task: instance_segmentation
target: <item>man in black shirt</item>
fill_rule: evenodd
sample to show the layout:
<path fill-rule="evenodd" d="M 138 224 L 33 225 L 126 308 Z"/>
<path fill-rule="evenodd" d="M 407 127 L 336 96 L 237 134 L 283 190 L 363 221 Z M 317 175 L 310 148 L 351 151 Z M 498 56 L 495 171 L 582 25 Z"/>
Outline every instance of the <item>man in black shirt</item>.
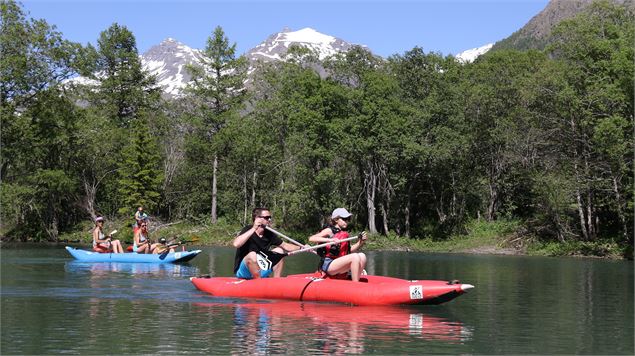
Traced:
<path fill-rule="evenodd" d="M 271 276 L 272 272 L 274 277 L 280 277 L 283 266 L 283 261 L 280 255 L 275 256 L 275 253 L 282 254 L 286 251 L 291 251 L 300 249 L 302 247 L 284 242 L 272 232 L 264 228 L 271 224 L 272 217 L 270 211 L 266 208 L 255 208 L 252 213 L 253 222 L 253 226 L 246 226 L 234 240 L 233 245 L 237 248 L 235 259 L 234 272 L 238 278 L 252 279 Z M 270 260 L 269 257 L 275 257 Z"/>

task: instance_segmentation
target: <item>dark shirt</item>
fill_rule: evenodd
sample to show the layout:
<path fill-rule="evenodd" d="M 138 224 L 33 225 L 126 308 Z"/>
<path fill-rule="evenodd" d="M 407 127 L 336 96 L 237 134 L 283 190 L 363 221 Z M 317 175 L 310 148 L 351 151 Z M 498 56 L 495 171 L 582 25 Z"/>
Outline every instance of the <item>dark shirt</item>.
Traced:
<path fill-rule="evenodd" d="M 255 251 L 255 252 L 262 251 L 269 251 L 271 246 L 277 246 L 281 245 L 283 241 L 277 236 L 269 230 L 265 230 L 262 238 L 260 237 L 254 232 L 244 244 L 236 250 L 235 258 L 234 273 L 236 273 L 244 257 L 250 252 Z M 249 225 L 242 229 L 239 235 L 244 233 L 253 227 Z"/>

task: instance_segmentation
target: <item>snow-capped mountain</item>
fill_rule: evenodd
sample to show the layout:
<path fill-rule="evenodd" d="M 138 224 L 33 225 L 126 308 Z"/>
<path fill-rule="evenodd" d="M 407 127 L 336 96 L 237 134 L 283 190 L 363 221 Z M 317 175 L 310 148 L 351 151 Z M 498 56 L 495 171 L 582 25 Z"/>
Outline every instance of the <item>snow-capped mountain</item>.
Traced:
<path fill-rule="evenodd" d="M 191 48 L 173 39 L 169 38 L 150 48 L 147 52 L 140 56 L 144 69 L 157 77 L 158 83 L 168 96 L 178 96 L 190 80 L 190 76 L 185 68 L 185 64 L 199 64 L 203 51 Z M 253 72 L 253 67 L 257 61 L 279 61 L 283 59 L 290 46 L 294 44 L 304 46 L 316 51 L 321 60 L 336 53 L 348 51 L 353 45 L 345 41 L 319 32 L 310 28 L 305 28 L 298 31 L 292 31 L 286 28 L 282 32 L 271 35 L 263 42 L 244 54 L 250 62 L 249 73 Z"/>
<path fill-rule="evenodd" d="M 300 45 L 316 51 L 321 60 L 336 53 L 348 51 L 353 45 L 338 38 L 323 34 L 311 28 L 306 28 L 296 31 L 286 28 L 281 32 L 277 33 L 270 36 L 264 41 L 246 53 L 247 58 L 252 62 L 259 60 L 269 61 L 274 60 L 282 60 L 291 45 Z"/>
<path fill-rule="evenodd" d="M 464 63 L 470 63 L 474 61 L 477 57 L 484 54 L 490 50 L 493 46 L 495 44 L 491 43 L 481 47 L 470 49 L 462 52 L 456 55 L 456 59 Z"/>
<path fill-rule="evenodd" d="M 145 53 L 141 56 L 142 66 L 146 70 L 157 77 L 157 83 L 167 95 L 178 96 L 182 90 L 187 84 L 190 81 L 191 77 L 185 67 L 186 64 L 198 64 L 202 55 L 200 50 L 193 49 L 171 38 L 167 38 L 158 45 L 152 47 Z"/>

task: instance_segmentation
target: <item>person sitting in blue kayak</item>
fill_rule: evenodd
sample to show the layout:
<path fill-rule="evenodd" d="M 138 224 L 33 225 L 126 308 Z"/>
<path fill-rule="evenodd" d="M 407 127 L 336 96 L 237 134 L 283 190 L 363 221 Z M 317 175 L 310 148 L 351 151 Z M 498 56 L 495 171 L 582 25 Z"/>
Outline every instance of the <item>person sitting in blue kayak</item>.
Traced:
<path fill-rule="evenodd" d="M 271 224 L 272 218 L 270 210 L 263 207 L 259 207 L 252 210 L 252 225 L 245 226 L 233 242 L 233 246 L 237 248 L 235 256 L 234 272 L 237 278 L 252 279 L 268 277 L 273 274 L 273 277 L 280 277 L 283 269 L 283 257 L 285 252 L 297 250 L 302 247 L 284 242 L 272 232 L 265 228 Z"/>
<path fill-rule="evenodd" d="M 105 220 L 102 216 L 98 216 L 95 220 L 95 227 L 92 234 L 93 236 L 93 251 L 101 253 L 124 253 L 120 240 L 113 240 L 111 235 L 105 236 L 103 232 L 103 227 Z"/>
<path fill-rule="evenodd" d="M 133 245 L 133 252 L 144 254 L 153 253 L 157 245 L 158 244 L 152 244 L 149 238 L 148 227 L 148 219 L 144 219 L 139 222 L 139 228 L 134 232 Z"/>
<path fill-rule="evenodd" d="M 358 282 L 361 275 L 365 268 L 367 259 L 365 254 L 360 252 L 355 252 L 362 248 L 367 238 L 366 233 L 362 232 L 359 236 L 359 239 L 352 245 L 347 241 L 323 247 L 317 250 L 318 254 L 321 258 L 318 268 L 320 272 L 331 278 L 346 278 L 349 271 L 352 279 L 350 280 Z M 346 239 L 350 236 L 346 230 L 352 214 L 344 208 L 336 208 L 331 215 L 331 221 L 329 225 L 321 231 L 316 234 L 309 237 L 309 242 L 320 243 L 326 243 Z"/>

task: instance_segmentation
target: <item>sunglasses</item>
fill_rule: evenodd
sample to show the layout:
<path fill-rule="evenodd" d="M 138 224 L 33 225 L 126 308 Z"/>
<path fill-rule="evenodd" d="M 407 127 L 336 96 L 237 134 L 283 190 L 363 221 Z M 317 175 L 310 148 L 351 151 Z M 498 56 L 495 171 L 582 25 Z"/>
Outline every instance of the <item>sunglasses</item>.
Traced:
<path fill-rule="evenodd" d="M 348 222 L 352 219 L 349 217 L 345 218 L 339 218 L 344 221 Z"/>
<path fill-rule="evenodd" d="M 272 216 L 257 216 L 260 218 L 270 221 L 272 220 Z"/>

